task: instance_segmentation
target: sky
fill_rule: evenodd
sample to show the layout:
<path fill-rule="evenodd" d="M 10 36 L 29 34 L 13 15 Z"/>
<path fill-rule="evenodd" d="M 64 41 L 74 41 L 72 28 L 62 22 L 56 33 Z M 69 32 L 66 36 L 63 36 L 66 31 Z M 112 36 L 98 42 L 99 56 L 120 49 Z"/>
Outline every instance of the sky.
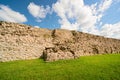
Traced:
<path fill-rule="evenodd" d="M 74 30 L 87 33 L 103 36 L 107 37 L 112 38 L 120 39 L 120 0 L 0 0 L 0 21 L 5 21 L 19 23 L 35 26 L 34 27 L 46 28 L 51 29 L 61 29 Z"/>

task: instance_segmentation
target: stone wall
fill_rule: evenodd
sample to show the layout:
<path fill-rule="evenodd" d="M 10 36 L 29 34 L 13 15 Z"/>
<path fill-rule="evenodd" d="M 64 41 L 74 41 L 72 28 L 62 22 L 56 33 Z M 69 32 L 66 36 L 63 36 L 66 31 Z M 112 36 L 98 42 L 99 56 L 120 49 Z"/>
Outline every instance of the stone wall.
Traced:
<path fill-rule="evenodd" d="M 52 30 L 37 28 L 32 27 L 27 25 L 15 23 L 5 22 L 0 22 L 0 62 L 4 62 L 8 61 L 19 60 L 33 59 L 40 58 L 44 58 L 45 61 L 54 61 L 62 59 L 72 59 L 77 58 L 81 56 L 90 55 L 101 54 L 120 53 L 120 40 L 108 38 L 100 37 L 102 36 L 97 36 L 85 33 L 74 31 L 64 30 L 60 29 Z"/>
<path fill-rule="evenodd" d="M 49 47 L 53 46 L 51 39 L 52 40 L 51 34 L 51 30 L 46 29 L 42 29 L 34 28 L 33 27 L 21 24 L 13 23 L 1 22 L 0 25 L 0 61 L 4 61 L 2 62 L 8 61 L 19 60 L 30 59 L 34 59 L 39 58 L 41 57 L 46 46 Z"/>

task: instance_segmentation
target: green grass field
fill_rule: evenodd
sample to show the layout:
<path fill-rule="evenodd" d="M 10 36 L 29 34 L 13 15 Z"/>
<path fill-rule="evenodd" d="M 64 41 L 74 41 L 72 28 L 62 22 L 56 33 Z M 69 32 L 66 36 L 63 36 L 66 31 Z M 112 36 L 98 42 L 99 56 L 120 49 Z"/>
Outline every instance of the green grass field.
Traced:
<path fill-rule="evenodd" d="M 45 62 L 41 59 L 32 60 L 20 61 L 14 61 L 10 62 L 0 63 L 0 80 L 120 80 L 120 54 L 110 54 L 106 55 L 102 55 L 88 56 L 80 57 L 79 59 L 71 60 L 62 60 L 54 62 L 48 62 L 50 63 Z"/>

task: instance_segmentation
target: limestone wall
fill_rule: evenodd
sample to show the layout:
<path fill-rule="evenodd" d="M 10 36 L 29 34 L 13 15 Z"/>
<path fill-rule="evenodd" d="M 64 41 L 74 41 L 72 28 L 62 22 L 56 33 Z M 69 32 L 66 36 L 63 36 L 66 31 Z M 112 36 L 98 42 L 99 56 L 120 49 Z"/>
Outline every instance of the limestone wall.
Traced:
<path fill-rule="evenodd" d="M 34 28 L 33 27 L 21 24 L 13 23 L 1 22 L 0 25 L 0 61 L 4 61 L 2 62 L 8 61 L 19 60 L 30 59 L 34 59 L 39 58 L 41 57 L 46 46 L 53 46 L 51 42 L 53 41 L 51 41 L 52 39 L 51 34 L 51 30 L 46 29 L 42 29 Z"/>
<path fill-rule="evenodd" d="M 120 53 L 120 40 L 108 38 L 100 37 L 102 36 L 97 36 L 85 33 L 75 31 L 63 30 L 62 29 L 52 30 L 37 28 L 32 27 L 27 25 L 15 23 L 1 22 L 0 23 L 0 62 L 4 62 L 8 61 L 19 60 L 33 59 L 40 58 L 44 58 L 44 60 L 49 61 L 53 61 L 61 59 L 72 59 L 77 58 L 81 56 L 87 55 L 104 54 L 116 53 Z"/>

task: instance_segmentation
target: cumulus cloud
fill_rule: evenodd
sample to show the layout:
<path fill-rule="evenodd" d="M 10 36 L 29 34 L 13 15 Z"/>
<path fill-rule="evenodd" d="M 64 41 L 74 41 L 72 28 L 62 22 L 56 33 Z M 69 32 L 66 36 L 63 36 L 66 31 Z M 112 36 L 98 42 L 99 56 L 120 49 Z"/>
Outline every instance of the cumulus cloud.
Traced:
<path fill-rule="evenodd" d="M 89 33 L 100 35 L 107 36 L 105 37 L 119 38 L 120 40 L 120 35 L 119 37 L 120 31 L 120 23 L 112 24 L 104 24 L 101 22 L 101 18 L 103 17 L 106 10 L 109 9 L 113 2 L 113 0 L 101 0 L 101 2 L 100 3 L 96 3 L 91 5 L 85 5 L 83 0 L 73 0 L 75 1 L 69 0 L 58 0 L 55 4 L 54 3 L 52 7 L 54 11 L 54 13 L 55 11 L 60 18 L 59 21 L 60 25 L 61 23 L 61 28 L 63 29 L 76 30 Z M 97 26 L 99 24 L 99 26 L 102 26 L 99 30 Z"/>
<path fill-rule="evenodd" d="M 119 22 L 115 24 L 107 24 L 103 25 L 100 32 L 102 36 L 110 37 L 120 39 L 120 22 Z"/>
<path fill-rule="evenodd" d="M 66 29 L 75 30 L 79 30 L 84 32 L 88 32 L 92 30 L 92 32 L 97 31 L 96 27 L 95 26 L 95 25 L 97 21 L 98 16 L 95 15 L 96 11 L 95 12 L 94 14 L 93 11 L 93 10 L 97 10 L 92 8 L 94 8 L 94 6 L 92 7 L 84 4 L 83 0 L 73 0 L 75 1 L 69 0 L 58 0 L 54 5 L 53 3 L 53 8 L 54 10 L 61 19 L 59 21 L 61 25 L 61 28 Z"/>
<path fill-rule="evenodd" d="M 41 28 L 38 26 L 33 26 L 36 28 Z"/>
<path fill-rule="evenodd" d="M 49 14 L 50 12 L 50 7 L 48 6 L 47 5 L 45 9 L 44 6 L 40 6 L 35 4 L 36 3 L 31 2 L 28 6 L 27 8 L 30 14 L 36 18 L 37 20 L 35 21 L 40 22 L 41 22 L 41 19 L 45 18 L 48 12 Z"/>
<path fill-rule="evenodd" d="M 27 21 L 27 18 L 23 15 L 25 14 L 22 14 L 13 10 L 7 6 L 3 5 L 0 4 L 0 20 L 4 21 L 15 22 L 22 23 Z"/>
<path fill-rule="evenodd" d="M 103 0 L 99 6 L 99 11 L 102 12 L 103 12 L 109 8 L 112 3 L 112 0 L 104 0 L 104 2 Z"/>

